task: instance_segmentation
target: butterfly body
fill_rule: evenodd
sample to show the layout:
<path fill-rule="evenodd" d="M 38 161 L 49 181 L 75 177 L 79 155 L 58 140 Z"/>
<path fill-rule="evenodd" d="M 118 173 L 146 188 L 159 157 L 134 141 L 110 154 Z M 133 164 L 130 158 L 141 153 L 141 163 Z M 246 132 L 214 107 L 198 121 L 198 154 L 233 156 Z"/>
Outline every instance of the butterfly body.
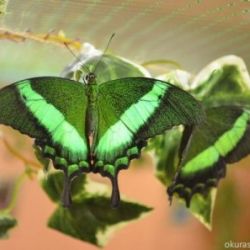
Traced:
<path fill-rule="evenodd" d="M 86 116 L 86 138 L 88 138 L 88 143 L 90 147 L 89 149 L 90 151 L 90 160 L 93 161 L 92 157 L 93 157 L 94 146 L 96 141 L 98 126 L 98 109 L 97 105 L 98 91 L 98 85 L 95 83 L 90 84 L 86 85 L 86 96 L 88 100 L 88 104 Z"/>

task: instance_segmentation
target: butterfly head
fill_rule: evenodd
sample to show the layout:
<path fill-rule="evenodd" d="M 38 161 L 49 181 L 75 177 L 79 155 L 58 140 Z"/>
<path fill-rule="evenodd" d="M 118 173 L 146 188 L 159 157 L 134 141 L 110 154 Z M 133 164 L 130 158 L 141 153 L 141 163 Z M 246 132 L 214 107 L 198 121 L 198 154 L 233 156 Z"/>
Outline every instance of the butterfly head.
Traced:
<path fill-rule="evenodd" d="M 93 73 L 87 73 L 89 74 L 85 75 L 83 81 L 84 79 L 84 81 L 87 85 L 91 84 L 95 84 L 96 75 Z"/>

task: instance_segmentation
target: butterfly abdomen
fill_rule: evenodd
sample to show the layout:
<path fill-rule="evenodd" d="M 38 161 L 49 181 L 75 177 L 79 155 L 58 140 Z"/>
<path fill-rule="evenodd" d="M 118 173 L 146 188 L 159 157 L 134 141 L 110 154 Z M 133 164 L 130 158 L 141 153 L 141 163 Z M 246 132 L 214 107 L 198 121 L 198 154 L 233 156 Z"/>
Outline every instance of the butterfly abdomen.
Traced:
<path fill-rule="evenodd" d="M 86 138 L 88 138 L 88 144 L 90 148 L 90 160 L 93 160 L 93 146 L 95 143 L 96 138 L 97 134 L 98 126 L 98 113 L 97 104 L 98 86 L 95 84 L 90 84 L 92 85 L 87 85 L 87 87 L 86 92 L 88 100 L 88 104 L 86 112 L 86 126 L 85 124 L 86 130 Z"/>

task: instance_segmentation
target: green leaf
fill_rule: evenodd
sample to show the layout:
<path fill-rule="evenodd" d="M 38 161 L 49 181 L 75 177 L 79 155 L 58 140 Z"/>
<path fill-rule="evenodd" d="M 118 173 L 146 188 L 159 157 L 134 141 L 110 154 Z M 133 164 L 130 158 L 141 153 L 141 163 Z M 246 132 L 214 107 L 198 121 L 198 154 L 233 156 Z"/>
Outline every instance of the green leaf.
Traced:
<path fill-rule="evenodd" d="M 196 193 L 193 197 L 189 208 L 188 208 L 191 213 L 209 230 L 211 231 L 212 229 L 212 219 L 214 208 L 217 191 L 217 188 L 212 188 L 206 195 L 202 195 L 198 193 Z"/>
<path fill-rule="evenodd" d="M 152 60 L 146 61 L 141 63 L 141 65 L 151 72 L 152 74 L 156 75 L 161 73 L 164 72 L 172 71 L 174 69 L 180 69 L 181 67 L 181 66 L 178 62 L 171 60 L 162 59 L 158 59 L 156 60 Z"/>
<path fill-rule="evenodd" d="M 110 198 L 102 196 L 96 194 L 88 197 L 84 197 L 73 204 L 69 209 L 61 207 L 57 208 L 57 209 L 49 220 L 48 226 L 52 228 L 78 239 L 100 246 L 104 246 L 109 238 L 111 233 L 123 225 L 127 224 L 129 221 L 137 219 L 145 213 L 150 211 L 151 209 L 141 205 L 123 200 L 118 209 L 110 209 Z"/>
<path fill-rule="evenodd" d="M 240 95 L 249 94 L 250 88 L 250 78 L 246 66 L 244 62 L 241 58 L 234 56 L 226 56 L 216 60 L 203 69 L 194 79 L 192 83 L 192 92 L 197 98 L 205 101 L 205 103 L 210 102 L 211 104 L 213 100 L 218 98 L 222 101 L 224 98 L 230 100 L 231 98 L 231 106 L 234 101 L 234 97 Z"/>
<path fill-rule="evenodd" d="M 110 205 L 110 193 L 106 185 L 101 184 L 91 181 L 87 181 L 85 175 L 81 175 L 73 182 L 72 189 L 72 197 L 73 203 L 70 208 L 65 208 L 59 205 L 49 220 L 48 225 L 52 228 L 78 239 L 89 242 L 98 246 L 102 246 L 105 245 L 111 234 L 111 233 L 120 228 L 120 226 L 125 225 L 132 220 L 138 219 L 143 215 L 151 210 L 151 208 L 122 199 L 120 206 L 116 209 L 112 209 Z M 51 199 L 55 202 L 60 202 L 61 193 L 63 189 L 63 172 L 54 172 L 42 180 L 42 186 Z"/>
<path fill-rule="evenodd" d="M 241 106 L 245 108 L 250 109 L 250 91 L 247 91 L 243 93 L 236 93 L 233 95 L 224 95 L 217 96 L 213 98 L 210 98 L 203 100 L 203 104 L 208 107 L 217 106 L 229 106 L 233 104 L 233 105 L 237 106 Z"/>
<path fill-rule="evenodd" d="M 159 79 L 170 83 L 184 90 L 189 92 L 191 88 L 191 84 L 192 76 L 190 73 L 183 70 L 182 70 L 176 69 L 178 70 L 173 70 L 165 74 L 164 74 L 157 76 L 157 79 Z"/>
<path fill-rule="evenodd" d="M 83 76 L 87 74 L 87 73 L 95 71 L 97 78 L 97 82 L 98 84 L 112 80 L 128 77 L 137 77 L 141 76 L 150 77 L 149 72 L 143 67 L 133 62 L 122 57 L 116 56 L 111 54 L 107 54 L 103 55 L 101 51 L 96 49 L 93 45 L 89 44 L 85 44 L 85 48 L 84 52 L 78 56 L 79 58 L 70 65 L 66 67 L 62 73 L 62 76 L 72 79 L 77 80 L 82 80 Z M 98 64 L 98 67 L 95 66 Z"/>
<path fill-rule="evenodd" d="M 17 220 L 9 214 L 4 212 L 0 212 L 0 239 L 3 239 L 8 237 L 8 234 L 9 230 L 16 226 L 17 222 Z"/>
<path fill-rule="evenodd" d="M 179 151 L 180 143 L 182 136 L 182 130 L 183 130 L 181 126 L 177 127 L 175 127 L 172 129 L 168 131 L 163 135 L 158 136 L 151 140 L 150 141 L 148 148 L 154 150 L 156 157 L 156 171 L 155 173 L 158 179 L 165 185 L 169 185 L 172 181 L 176 173 L 179 162 Z"/>

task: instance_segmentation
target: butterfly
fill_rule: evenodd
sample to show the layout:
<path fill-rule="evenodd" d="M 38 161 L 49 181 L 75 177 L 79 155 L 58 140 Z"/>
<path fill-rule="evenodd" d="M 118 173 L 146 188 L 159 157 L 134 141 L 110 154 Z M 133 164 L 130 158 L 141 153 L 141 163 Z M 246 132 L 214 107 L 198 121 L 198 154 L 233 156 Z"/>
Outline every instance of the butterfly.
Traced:
<path fill-rule="evenodd" d="M 131 160 L 138 157 L 143 147 L 147 144 L 147 140 L 177 125 L 182 124 L 191 126 L 199 123 L 205 118 L 201 104 L 186 92 L 166 82 L 151 78 L 137 77 L 128 77 L 97 84 L 95 73 L 88 73 L 84 78 L 84 83 L 60 77 L 38 77 L 22 80 L 0 89 L 0 124 L 8 125 L 22 133 L 34 138 L 34 144 L 40 151 L 42 156 L 51 160 L 55 168 L 64 171 L 65 181 L 62 198 L 64 206 L 68 207 L 71 203 L 70 189 L 73 179 L 82 173 L 99 173 L 110 178 L 112 185 L 111 203 L 113 207 L 118 207 L 120 198 L 118 183 L 118 174 L 120 170 L 128 167 Z"/>
<path fill-rule="evenodd" d="M 196 193 L 206 194 L 213 187 L 217 186 L 221 178 L 225 177 L 226 173 L 226 164 L 231 164 L 238 161 L 250 153 L 249 134 L 250 136 L 250 110 L 242 106 L 229 104 L 228 105 L 224 105 L 205 108 L 206 118 L 198 125 L 193 128 L 188 126 L 184 130 L 181 145 L 185 145 L 181 153 L 182 157 L 179 170 L 173 183 L 168 187 L 167 191 L 171 199 L 174 193 L 176 193 L 186 201 L 186 205 L 189 207 L 192 196 Z"/>

